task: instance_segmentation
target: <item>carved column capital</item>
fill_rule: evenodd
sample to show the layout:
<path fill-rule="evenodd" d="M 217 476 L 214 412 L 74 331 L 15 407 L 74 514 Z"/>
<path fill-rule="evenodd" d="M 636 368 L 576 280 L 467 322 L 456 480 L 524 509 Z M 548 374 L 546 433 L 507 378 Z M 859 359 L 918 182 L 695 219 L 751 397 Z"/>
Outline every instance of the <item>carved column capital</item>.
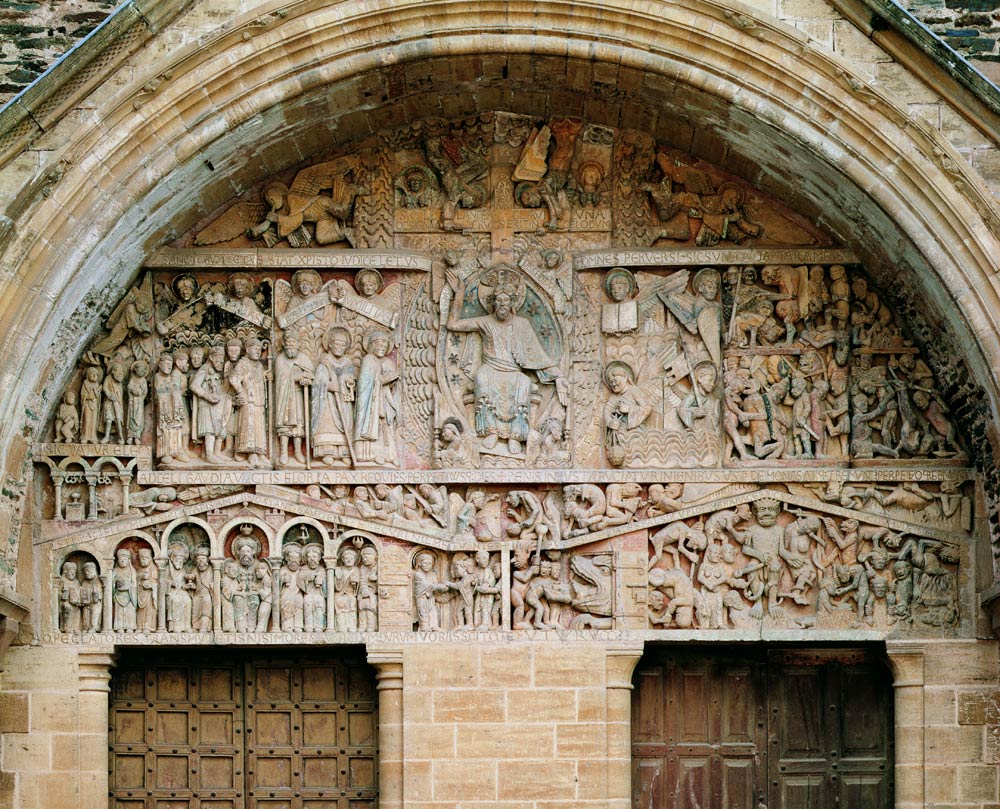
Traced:
<path fill-rule="evenodd" d="M 367 656 L 368 663 L 376 669 L 377 690 L 381 691 L 390 690 L 401 690 L 403 686 L 403 650 L 398 647 L 391 647 L 369 646 Z"/>
<path fill-rule="evenodd" d="M 108 693 L 110 689 L 111 670 L 115 665 L 117 658 L 114 648 L 110 647 L 90 649 L 78 653 L 79 690 L 86 692 L 97 692 Z"/>
<path fill-rule="evenodd" d="M 924 686 L 924 650 L 921 644 L 910 641 L 895 641 L 887 640 L 886 644 L 887 654 L 893 673 L 893 685 L 897 688 L 909 686 Z"/>
<path fill-rule="evenodd" d="M 644 642 L 639 640 L 618 646 L 612 646 L 607 649 L 606 674 L 606 688 L 611 689 L 619 689 L 632 690 L 632 674 L 644 651 Z"/>

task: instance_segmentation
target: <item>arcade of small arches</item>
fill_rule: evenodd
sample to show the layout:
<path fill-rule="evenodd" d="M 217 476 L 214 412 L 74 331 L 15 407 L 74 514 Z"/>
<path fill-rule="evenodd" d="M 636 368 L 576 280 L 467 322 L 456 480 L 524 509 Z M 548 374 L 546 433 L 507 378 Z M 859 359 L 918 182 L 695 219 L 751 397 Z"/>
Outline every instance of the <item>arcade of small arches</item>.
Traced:
<path fill-rule="evenodd" d="M 219 39 L 187 49 L 157 80 L 108 102 L 101 136 L 84 125 L 47 190 L 25 203 L 35 227 L 0 232 L 0 251 L 35 256 L 33 273 L 66 317 L 38 318 L 40 301 L 12 298 L 21 343 L 3 347 L 2 367 L 24 379 L 3 401 L 8 413 L 44 413 L 30 425 L 4 418 L 0 438 L 34 470 L 21 500 L 28 503 L 33 645 L 13 654 L 70 655 L 97 726 L 61 729 L 108 741 L 112 767 L 94 766 L 97 800 L 128 807 L 150 799 L 214 797 L 236 808 L 275 790 L 294 807 L 333 797 L 337 805 L 399 807 L 423 797 L 520 799 L 494 752 L 511 749 L 553 780 L 536 798 L 663 806 L 671 789 L 699 808 L 719 805 L 719 783 L 743 805 L 798 806 L 817 799 L 923 806 L 932 793 L 939 725 L 979 745 L 956 777 L 962 788 L 1000 758 L 992 731 L 993 649 L 981 603 L 996 575 L 989 538 L 996 492 L 990 429 L 998 351 L 992 283 L 996 206 L 949 145 L 874 91 L 857 91 L 844 66 L 759 16 L 695 3 L 656 23 L 611 1 L 578 39 L 554 24 L 558 2 L 506 10 L 505 32 L 469 37 L 436 0 L 411 17 L 407 8 L 336 20 L 306 2 L 277 15 L 239 18 Z M 203 744 L 178 724 L 170 741 L 206 766 L 184 772 L 143 728 L 167 728 L 177 701 L 191 704 L 190 727 L 210 728 L 218 693 L 234 733 Z M 388 14 L 394 45 L 347 58 L 350 33 L 366 38 Z M 302 72 L 300 25 L 325 55 Z M 262 64 L 255 88 L 242 81 L 246 42 Z M 811 758 L 791 748 L 792 727 L 824 751 Z M 34 368 L 30 346 L 57 346 L 51 363 Z M 316 741 L 315 756 L 280 730 L 284 723 Z M 683 748 L 664 730 L 688 722 L 692 743 Z M 236 727 L 275 744 L 266 758 Z M 534 25 L 530 56 L 509 45 Z M 53 238 L 84 223 L 87 239 Z"/>

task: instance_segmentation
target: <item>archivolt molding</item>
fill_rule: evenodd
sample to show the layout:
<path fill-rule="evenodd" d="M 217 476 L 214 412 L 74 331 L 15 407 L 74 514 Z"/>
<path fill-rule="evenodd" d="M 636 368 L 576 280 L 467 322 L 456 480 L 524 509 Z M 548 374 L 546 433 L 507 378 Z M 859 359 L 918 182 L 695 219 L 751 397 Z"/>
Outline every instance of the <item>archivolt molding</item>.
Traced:
<path fill-rule="evenodd" d="M 172 64 L 156 63 L 104 108 L 61 154 L 65 173 L 32 205 L 25 205 L 0 266 L 8 280 L 0 314 L 8 339 L 0 351 L 0 382 L 4 385 L 2 449 L 10 464 L 25 441 L 25 404 L 38 414 L 53 406 L 48 397 L 63 384 L 71 367 L 71 355 L 44 366 L 31 360 L 55 342 L 60 352 L 79 345 L 112 299 L 116 300 L 145 255 L 224 201 L 294 160 L 294 154 L 275 158 L 270 144 L 307 132 L 323 89 L 350 78 L 423 59 L 486 54 L 565 57 L 617 68 L 617 91 L 630 80 L 642 83 L 637 94 L 650 105 L 678 103 L 671 95 L 686 87 L 733 109 L 722 116 L 710 109 L 691 111 L 692 119 L 731 128 L 732 141 L 746 149 L 755 135 L 789 139 L 867 194 L 879 210 L 896 223 L 927 268 L 926 295 L 945 312 L 956 302 L 962 315 L 945 314 L 960 340 L 970 331 L 982 355 L 968 357 L 974 375 L 982 376 L 996 413 L 997 386 L 988 369 L 1000 366 L 996 295 L 997 210 L 982 183 L 943 137 L 913 120 L 837 58 L 818 49 L 800 32 L 746 8 L 705 2 L 680 7 L 656 2 L 463 3 L 442 0 L 416 3 L 269 4 L 231 23 L 216 38 L 193 45 Z M 233 153 L 253 142 L 264 156 L 231 168 L 223 178 L 211 170 L 195 176 L 209 150 Z M 898 258 L 892 246 L 870 244 L 864 249 L 865 233 L 850 232 L 850 218 L 836 211 L 828 217 L 846 239 L 888 264 Z M 768 144 L 762 160 L 771 187 L 793 188 L 796 178 L 775 179 L 777 149 Z M 353 111 L 394 104 L 355 97 Z M 84 316 L 76 323 L 60 324 L 74 310 Z M 813 191 L 832 203 L 833 188 Z"/>

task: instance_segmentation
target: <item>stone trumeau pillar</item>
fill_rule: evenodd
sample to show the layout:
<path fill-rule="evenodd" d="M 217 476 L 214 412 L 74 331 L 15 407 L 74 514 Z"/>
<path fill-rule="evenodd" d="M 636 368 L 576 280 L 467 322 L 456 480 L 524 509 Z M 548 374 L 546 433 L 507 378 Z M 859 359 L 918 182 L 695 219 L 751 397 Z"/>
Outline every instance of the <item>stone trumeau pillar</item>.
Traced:
<path fill-rule="evenodd" d="M 624 649 L 620 644 L 598 641 L 509 641 L 456 644 L 412 644 L 402 648 L 404 804 L 456 805 L 471 802 L 504 806 L 544 801 L 587 809 L 624 809 L 630 802 L 629 747 L 630 743 L 631 673 L 641 654 L 641 642 Z M 369 659 L 380 671 L 380 730 L 389 729 L 388 711 L 397 711 L 396 698 L 386 699 L 389 667 L 370 652 Z M 381 736 L 380 765 L 393 760 L 396 738 Z"/>

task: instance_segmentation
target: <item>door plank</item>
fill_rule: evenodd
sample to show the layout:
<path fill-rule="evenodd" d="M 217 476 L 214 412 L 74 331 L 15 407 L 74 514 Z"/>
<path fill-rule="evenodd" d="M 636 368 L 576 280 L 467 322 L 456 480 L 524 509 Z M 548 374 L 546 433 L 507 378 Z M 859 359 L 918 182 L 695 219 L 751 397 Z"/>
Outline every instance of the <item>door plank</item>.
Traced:
<path fill-rule="evenodd" d="M 162 654 L 158 658 L 127 661 L 114 672 L 109 717 L 111 727 L 109 757 L 112 809 L 377 809 L 377 727 L 374 676 L 362 660 L 309 658 L 264 660 L 235 655 L 232 661 L 191 662 L 187 656 Z"/>

